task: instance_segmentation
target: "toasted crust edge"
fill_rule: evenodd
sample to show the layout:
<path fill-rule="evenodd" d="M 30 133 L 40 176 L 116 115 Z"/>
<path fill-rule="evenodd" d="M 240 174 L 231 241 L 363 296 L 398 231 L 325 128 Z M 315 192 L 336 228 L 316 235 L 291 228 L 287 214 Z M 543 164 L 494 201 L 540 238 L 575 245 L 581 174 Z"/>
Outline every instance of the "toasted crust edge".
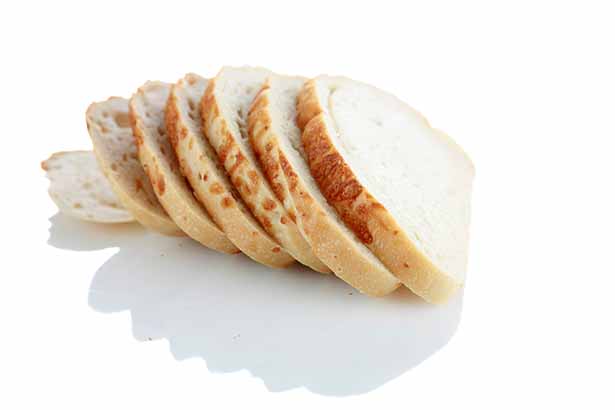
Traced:
<path fill-rule="evenodd" d="M 263 185 L 268 183 L 259 176 L 256 170 L 256 164 L 252 164 L 243 154 L 239 145 L 235 140 L 224 117 L 221 113 L 215 92 L 217 78 L 213 78 L 209 83 L 201 102 L 201 108 L 202 118 L 207 135 L 217 153 L 221 163 L 225 166 L 231 181 L 243 197 L 247 206 L 266 231 L 273 236 L 273 224 L 267 215 L 270 211 L 279 207 L 286 213 L 282 204 L 276 204 L 278 198 L 274 195 L 257 204 L 261 209 L 257 209 L 253 202 L 246 199 L 263 190 Z M 314 255 L 311 248 L 297 229 L 286 229 L 282 235 L 289 235 L 283 238 L 277 237 L 275 238 L 291 256 L 303 264 L 318 272 L 329 273 L 330 269 Z M 280 223 L 288 226 L 295 225 L 291 218 L 284 215 L 280 218 Z M 227 158 L 234 158 L 232 165 L 228 163 Z M 222 144 L 213 143 L 215 139 L 222 140 Z M 282 244 L 282 238 L 286 242 Z M 220 149 L 216 148 L 220 144 Z"/>
<path fill-rule="evenodd" d="M 369 261 L 353 250 L 354 246 L 346 236 L 326 214 L 322 208 L 308 192 L 302 180 L 294 171 L 288 160 L 279 146 L 278 137 L 271 126 L 271 118 L 267 109 L 269 102 L 268 95 L 269 83 L 263 86 L 255 99 L 249 115 L 250 122 L 254 125 L 250 128 L 258 131 L 249 133 L 250 141 L 266 175 L 278 198 L 287 208 L 288 213 L 296 219 L 297 225 L 317 256 L 332 270 L 335 275 L 363 293 L 373 296 L 384 296 L 397 289 L 400 283 L 391 273 L 375 268 Z"/>
<path fill-rule="evenodd" d="M 178 187 L 168 182 L 171 178 L 161 167 L 157 166 L 158 156 L 144 141 L 149 138 L 145 134 L 143 120 L 138 114 L 135 105 L 139 96 L 148 92 L 141 86 L 129 101 L 129 117 L 137 149 L 139 159 L 150 181 L 154 186 L 154 191 L 159 201 L 169 216 L 181 230 L 185 232 L 188 236 L 206 247 L 225 253 L 233 254 L 239 252 L 208 214 L 197 215 L 194 210 L 185 202 L 178 191 Z M 175 155 L 174 151 L 171 155 Z"/>
<path fill-rule="evenodd" d="M 107 163 L 107 160 L 101 156 L 97 149 L 97 144 L 93 135 L 94 129 L 89 119 L 90 114 L 100 102 L 95 102 L 90 105 L 86 111 L 86 122 L 89 134 L 92 140 L 94 152 L 101 170 L 109 182 L 118 199 L 126 209 L 134 216 L 135 220 L 145 227 L 161 234 L 169 236 L 185 236 L 185 233 L 179 229 L 175 223 L 167 216 L 164 218 L 152 212 L 134 200 L 131 196 L 126 193 L 124 188 L 120 182 L 112 176 L 111 165 Z M 107 100 L 118 99 L 128 100 L 120 97 L 111 97 Z M 144 181 L 144 183 L 149 183 L 149 181 Z"/>
<path fill-rule="evenodd" d="M 333 143 L 325 119 L 325 113 L 318 100 L 316 83 L 313 79 L 306 82 L 297 99 L 298 124 L 302 130 L 302 141 L 311 172 L 325 198 L 337 211 L 344 222 L 356 235 L 389 269 L 401 282 L 415 293 L 431 303 L 445 303 L 462 285 L 440 270 L 419 251 L 393 217 L 380 202 L 375 199 L 359 181 Z"/>
<path fill-rule="evenodd" d="M 237 206 L 231 192 L 224 195 L 218 195 L 214 198 L 211 194 L 206 194 L 217 181 L 209 180 L 210 184 L 201 189 L 201 184 L 205 184 L 203 180 L 198 179 L 196 175 L 186 171 L 181 166 L 183 154 L 182 149 L 179 145 L 185 140 L 192 138 L 205 138 L 204 135 L 194 135 L 188 127 L 182 122 L 178 107 L 179 103 L 176 90 L 180 86 L 176 83 L 172 87 L 165 114 L 165 122 L 168 136 L 180 162 L 180 170 L 190 183 L 194 190 L 197 198 L 203 205 L 225 233 L 231 242 L 250 258 L 259 263 L 274 268 L 283 268 L 293 263 L 294 259 L 288 254 L 274 241 L 263 232 L 254 231 L 245 220 L 246 216 Z M 217 164 L 211 163 L 209 158 L 205 157 L 202 160 L 209 173 Z M 219 198 L 230 198 L 226 205 L 222 205 Z"/>

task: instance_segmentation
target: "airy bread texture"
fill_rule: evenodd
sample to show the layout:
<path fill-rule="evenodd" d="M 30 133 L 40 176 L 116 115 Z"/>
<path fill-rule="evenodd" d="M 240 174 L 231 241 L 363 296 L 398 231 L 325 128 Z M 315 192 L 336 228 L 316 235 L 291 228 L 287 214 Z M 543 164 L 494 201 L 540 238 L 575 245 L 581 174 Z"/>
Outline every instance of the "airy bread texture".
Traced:
<path fill-rule="evenodd" d="M 393 96 L 370 86 L 341 77 L 320 76 L 306 83 L 298 98 L 298 124 L 303 130 L 302 141 L 311 171 L 322 193 L 335 208 L 346 224 L 405 285 L 429 302 L 439 303 L 447 300 L 463 283 L 467 262 L 471 188 L 474 172 L 472 163 L 460 148 L 446 135 L 430 126 L 424 117 Z"/>
<path fill-rule="evenodd" d="M 259 166 L 248 140 L 247 119 L 250 104 L 271 72 L 264 69 L 244 67 L 246 68 L 223 68 L 209 84 L 201 105 L 205 134 L 228 173 L 232 182 L 251 211 L 267 232 L 275 238 L 290 255 L 300 262 L 319 272 L 329 272 L 329 268 L 315 256 L 310 246 L 301 234 L 295 223 L 274 194 Z"/>
<path fill-rule="evenodd" d="M 101 223 L 124 223 L 134 221 L 132 215 L 124 209 L 113 192 L 109 183 L 100 170 L 93 151 L 72 151 L 55 153 L 40 164 L 50 181 L 49 194 L 62 213 L 85 221 Z"/>
<path fill-rule="evenodd" d="M 173 236 L 185 235 L 169 217 L 156 198 L 153 188 L 138 159 L 137 152 L 130 125 L 128 100 L 118 97 L 111 97 L 107 101 L 94 103 L 90 105 L 86 113 L 86 119 L 88 130 L 100 168 L 108 180 L 114 192 L 122 204 L 135 218 L 143 226 L 160 233 Z"/>
<path fill-rule="evenodd" d="M 160 82 L 150 81 L 141 86 L 129 101 L 131 123 L 140 161 L 154 187 L 155 192 L 160 202 L 174 222 L 189 236 L 206 247 L 226 253 L 237 253 L 238 249 L 228 240 L 222 230 L 218 228 L 207 212 L 195 198 L 191 189 L 179 169 L 179 164 L 174 151 L 167 137 L 164 120 L 165 116 L 164 111 L 172 85 Z"/>
<path fill-rule="evenodd" d="M 194 190 L 195 194 L 232 243 L 248 256 L 259 263 L 273 267 L 284 267 L 294 262 L 293 258 L 289 255 L 265 232 L 246 207 L 230 182 L 223 167 L 219 162 L 216 153 L 203 135 L 202 122 L 199 105 L 208 83 L 208 80 L 195 74 L 188 74 L 173 86 L 166 108 L 166 124 L 168 137 L 175 150 L 179 161 L 180 169 Z"/>
<path fill-rule="evenodd" d="M 355 236 L 344 224 L 320 192 L 304 159 L 301 143 L 301 132 L 295 123 L 296 113 L 296 98 L 305 82 L 305 78 L 297 77 L 271 76 L 256 97 L 249 112 L 248 123 L 250 141 L 265 173 L 275 193 L 293 219 L 319 259 L 323 262 L 340 278 L 362 292 L 374 296 L 386 295 L 396 289 L 400 283 L 376 257 Z"/>

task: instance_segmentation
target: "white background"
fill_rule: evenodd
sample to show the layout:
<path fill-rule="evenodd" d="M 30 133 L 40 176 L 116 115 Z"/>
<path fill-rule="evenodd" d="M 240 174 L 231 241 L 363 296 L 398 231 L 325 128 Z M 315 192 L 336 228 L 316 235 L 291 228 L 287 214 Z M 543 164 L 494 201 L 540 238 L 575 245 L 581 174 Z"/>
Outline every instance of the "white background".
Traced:
<path fill-rule="evenodd" d="M 174 2 L 164 4 L 117 2 L 4 2 L 0 7 L 1 78 L 0 115 L 3 148 L 1 166 L 0 349 L 0 408 L 269 408 L 487 408 L 615 408 L 613 395 L 615 360 L 614 164 L 615 148 L 615 14 L 609 1 L 414 2 L 254 1 Z M 261 291 L 284 299 L 284 288 L 296 292 L 270 309 L 291 311 L 298 319 L 272 323 L 294 329 L 252 329 L 258 335 L 284 334 L 283 343 L 307 343 L 279 347 L 293 364 L 283 369 L 297 385 L 286 388 L 267 376 L 251 376 L 250 369 L 261 353 L 246 343 L 231 365 L 216 363 L 220 355 L 181 357 L 191 346 L 174 348 L 167 335 L 207 325 L 203 318 L 217 318 L 193 291 L 206 288 L 193 259 L 175 283 L 171 271 L 178 261 L 163 256 L 198 252 L 194 247 L 143 233 L 133 226 L 111 231 L 52 217 L 57 210 L 46 194 L 47 182 L 38 164 L 53 151 L 90 148 L 83 115 L 88 104 L 111 95 L 128 95 L 146 79 L 174 81 L 189 70 L 211 77 L 223 65 L 262 65 L 284 74 L 343 74 L 396 93 L 456 139 L 472 157 L 476 166 L 470 263 L 459 328 L 448 344 L 416 367 L 405 362 L 390 381 L 369 376 L 391 366 L 391 352 L 385 347 L 365 352 L 368 368 L 340 360 L 346 387 L 367 380 L 370 387 L 357 387 L 360 394 L 342 394 L 333 378 L 327 393 L 327 366 L 306 371 L 326 351 L 321 344 L 310 350 L 302 324 L 330 311 L 355 333 L 329 332 L 333 353 L 362 346 L 364 336 L 379 333 L 377 317 L 387 321 L 397 302 L 382 305 L 356 297 L 346 318 L 337 297 L 305 297 L 296 288 L 301 281 L 343 294 L 348 290 L 324 278 L 319 286 L 299 272 L 297 282 L 279 274 L 263 273 L 266 285 L 245 286 L 245 272 L 219 279 L 245 293 L 215 302 L 222 316 L 234 318 L 235 302 L 245 310 Z M 117 257 L 118 248 L 143 250 L 148 266 L 160 266 L 157 286 L 130 272 L 131 256 Z M 438 311 L 414 306 L 406 320 L 416 324 Z M 179 289 L 188 294 L 190 305 L 168 295 Z M 97 289 L 115 290 L 108 300 L 97 300 Z M 276 312 L 258 310 L 262 303 L 249 316 L 256 320 Z M 162 318 L 170 321 L 155 328 L 139 328 Z M 402 327 L 397 336 L 409 337 Z M 187 334 L 179 342 L 192 343 Z M 424 336 L 416 333 L 417 347 Z M 415 346 L 408 340 L 408 355 Z"/>

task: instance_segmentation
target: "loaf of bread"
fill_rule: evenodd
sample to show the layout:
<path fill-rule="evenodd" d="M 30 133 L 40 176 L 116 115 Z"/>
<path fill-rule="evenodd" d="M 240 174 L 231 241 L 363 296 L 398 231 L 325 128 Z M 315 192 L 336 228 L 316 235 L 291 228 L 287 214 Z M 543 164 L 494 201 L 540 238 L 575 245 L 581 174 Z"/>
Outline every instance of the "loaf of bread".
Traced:
<path fill-rule="evenodd" d="M 166 235 L 187 235 L 205 246 L 226 253 L 242 253 L 257 262 L 277 269 L 297 261 L 317 272 L 332 273 L 361 292 L 373 296 L 384 296 L 396 290 L 402 284 L 430 303 L 446 303 L 464 283 L 468 253 L 471 192 L 475 169 L 470 159 L 448 135 L 432 127 L 423 116 L 391 94 L 347 78 L 322 75 L 311 79 L 278 75 L 261 67 L 225 67 L 211 80 L 189 73 L 176 83 L 147 82 L 128 100 L 116 96 L 91 105 L 85 114 L 94 152 L 81 151 L 54 154 L 42 164 L 51 182 L 49 192 L 60 211 L 83 220 L 106 223 L 137 221 L 148 228 Z"/>

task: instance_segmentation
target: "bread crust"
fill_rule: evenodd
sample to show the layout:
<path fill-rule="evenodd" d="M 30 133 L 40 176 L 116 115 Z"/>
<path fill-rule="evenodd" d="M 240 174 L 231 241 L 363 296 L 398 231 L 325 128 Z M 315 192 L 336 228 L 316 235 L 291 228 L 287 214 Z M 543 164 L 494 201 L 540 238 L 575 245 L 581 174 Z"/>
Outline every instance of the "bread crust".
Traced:
<path fill-rule="evenodd" d="M 159 82 L 148 82 L 141 86 L 129 101 L 129 110 L 130 120 L 137 147 L 139 159 L 153 185 L 156 196 L 171 218 L 188 236 L 205 246 L 220 252 L 233 254 L 239 251 L 214 222 L 206 211 L 193 196 L 192 191 L 180 172 L 177 159 L 164 134 L 164 117 L 157 123 L 148 125 L 146 115 L 153 111 L 153 117 L 160 114 L 157 110 L 164 110 L 165 105 L 145 108 L 146 112 L 144 116 L 138 106 L 146 104 L 148 92 L 156 93 L 160 90 L 170 91 L 171 85 Z"/>
<path fill-rule="evenodd" d="M 353 238 L 349 238 L 326 213 L 322 207 L 309 193 L 302 180 L 293 169 L 279 144 L 279 138 L 271 124 L 269 92 L 270 86 L 268 81 L 258 93 L 249 112 L 249 135 L 250 141 L 265 173 L 278 199 L 282 202 L 319 259 L 329 266 L 335 275 L 363 293 L 373 296 L 383 296 L 397 289 L 399 282 L 391 273 L 362 256 L 356 249 Z"/>
<path fill-rule="evenodd" d="M 243 154 L 243 149 L 236 140 L 227 123 L 227 119 L 222 115 L 216 91 L 217 78 L 211 80 L 201 102 L 201 112 L 206 135 L 228 173 L 231 181 L 252 213 L 266 231 L 280 243 L 287 252 L 300 262 L 314 270 L 323 273 L 329 273 L 330 269 L 314 255 L 310 246 L 300 233 L 297 227 L 273 192 L 268 188 L 268 183 L 257 166 Z"/>
<path fill-rule="evenodd" d="M 106 130 L 106 122 L 113 118 L 124 118 L 128 116 L 128 100 L 120 97 L 110 97 L 107 101 L 91 103 L 86 112 L 86 123 L 92 142 L 97 161 L 103 173 L 110 183 L 112 189 L 122 204 L 134 217 L 143 226 L 159 233 L 170 236 L 181 236 L 185 235 L 169 217 L 158 201 L 148 178 L 138 162 L 136 155 L 136 148 L 132 143 L 124 154 L 127 162 L 131 163 L 136 161 L 136 165 L 132 164 L 133 175 L 124 175 L 108 153 L 109 137 Z M 121 128 L 127 128 L 130 134 L 129 124 L 121 124 Z"/>
<path fill-rule="evenodd" d="M 166 108 L 166 126 L 168 136 L 180 162 L 180 170 L 190 183 L 194 190 L 197 198 L 205 207 L 233 244 L 249 257 L 259 263 L 276 268 L 285 267 L 294 262 L 293 258 L 280 247 L 258 224 L 244 207 L 241 200 L 229 189 L 230 183 L 221 179 L 216 169 L 222 165 L 204 153 L 196 153 L 197 147 L 193 147 L 195 139 L 205 139 L 204 135 L 196 135 L 187 124 L 188 119 L 181 113 L 179 91 L 191 82 L 204 80 L 193 74 L 188 74 L 173 86 Z M 189 155 L 198 155 L 199 162 L 192 166 L 195 162 L 188 159 Z"/>
<path fill-rule="evenodd" d="M 392 216 L 382 204 L 368 192 L 355 175 L 333 143 L 326 121 L 324 108 L 320 104 L 315 80 L 309 80 L 299 94 L 297 102 L 298 124 L 302 130 L 302 142 L 311 172 L 325 198 L 337 211 L 344 222 L 356 235 L 384 264 L 402 283 L 427 301 L 433 303 L 442 303 L 448 300 L 462 284 L 436 267 L 426 256 L 421 253 Z"/>

